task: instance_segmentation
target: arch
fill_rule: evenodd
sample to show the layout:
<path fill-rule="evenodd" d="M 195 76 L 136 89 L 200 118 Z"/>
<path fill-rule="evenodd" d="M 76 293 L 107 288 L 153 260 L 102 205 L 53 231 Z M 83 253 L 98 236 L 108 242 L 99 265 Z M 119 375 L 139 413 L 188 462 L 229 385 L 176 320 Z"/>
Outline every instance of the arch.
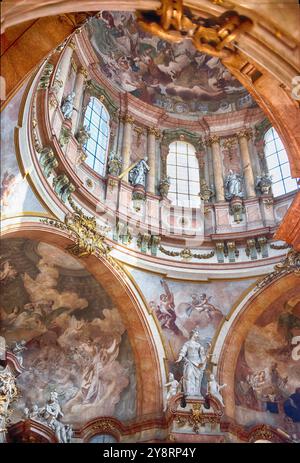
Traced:
<path fill-rule="evenodd" d="M 137 376 L 137 401 L 136 418 L 160 418 L 163 406 L 162 385 L 165 381 L 164 361 L 165 353 L 154 320 L 149 314 L 144 303 L 126 274 L 119 270 L 104 258 L 92 255 L 80 261 L 95 279 L 104 287 L 112 301 L 118 309 L 128 334 L 135 360 Z M 26 221 L 21 224 L 11 223 L 7 228 L 2 230 L 2 238 L 22 238 L 34 240 L 41 240 L 48 244 L 56 246 L 63 250 L 72 242 L 68 235 L 61 230 L 52 228 L 45 224 Z M 149 377 L 153 378 L 151 383 Z"/>
<path fill-rule="evenodd" d="M 238 359 L 244 342 L 250 329 L 262 313 L 276 303 L 284 302 L 289 294 L 294 294 L 299 286 L 299 277 L 294 273 L 289 273 L 279 278 L 272 281 L 269 285 L 264 287 L 258 292 L 255 287 L 246 297 L 236 309 L 229 320 L 225 321 L 219 333 L 215 344 L 214 355 L 214 363 L 218 365 L 219 376 L 221 384 L 228 384 L 223 393 L 226 415 L 231 418 L 235 419 L 235 375 Z"/>

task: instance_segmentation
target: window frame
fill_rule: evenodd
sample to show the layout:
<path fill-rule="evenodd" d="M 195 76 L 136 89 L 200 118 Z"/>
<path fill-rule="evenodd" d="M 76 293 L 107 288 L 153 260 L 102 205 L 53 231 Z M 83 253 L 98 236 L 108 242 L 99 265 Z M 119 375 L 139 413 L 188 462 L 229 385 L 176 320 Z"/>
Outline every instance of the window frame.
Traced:
<path fill-rule="evenodd" d="M 268 170 L 268 172 L 271 177 L 277 172 L 280 174 L 280 178 L 275 181 L 272 178 L 272 189 L 274 197 L 279 197 L 293 192 L 299 189 L 299 185 L 297 183 L 297 179 L 292 178 L 290 174 L 290 166 L 286 150 L 280 138 L 278 133 L 274 127 L 270 127 L 264 134 L 264 150 L 266 163 Z M 291 190 L 286 184 L 286 181 L 291 179 L 295 181 L 295 188 Z M 274 194 L 274 185 L 278 185 L 281 190 L 279 194 Z M 288 166 L 289 175 L 284 174 L 284 166 Z M 270 167 L 271 157 L 273 161 L 272 167 Z M 271 149 L 270 151 L 268 148 L 268 144 Z"/>
<path fill-rule="evenodd" d="M 199 208 L 201 203 L 200 198 L 200 189 L 199 166 L 195 146 L 190 142 L 182 140 L 175 140 L 169 144 L 169 150 L 166 163 L 167 172 L 167 176 L 170 177 L 171 183 L 167 198 L 171 201 L 172 206 L 180 207 Z M 193 185 L 196 185 L 197 193 L 193 193 L 192 190 Z M 185 169 L 185 175 L 180 175 L 180 169 Z M 186 151 L 183 153 L 182 144 L 186 144 Z M 181 192 L 184 181 L 187 189 Z M 170 174 L 170 166 L 175 172 L 175 174 Z M 193 171 L 197 173 L 191 179 L 191 172 Z M 172 183 L 175 187 L 175 191 L 172 191 Z M 174 158 L 174 162 L 170 160 Z M 181 203 L 183 199 L 185 203 Z"/>
<path fill-rule="evenodd" d="M 87 156 L 85 163 L 96 173 L 102 177 L 106 176 L 107 165 L 110 136 L 110 115 L 105 105 L 96 97 L 92 96 L 90 98 L 83 117 L 83 126 L 86 126 L 90 133 L 94 132 L 83 146 L 83 148 Z M 94 146 L 90 146 L 93 142 Z"/>

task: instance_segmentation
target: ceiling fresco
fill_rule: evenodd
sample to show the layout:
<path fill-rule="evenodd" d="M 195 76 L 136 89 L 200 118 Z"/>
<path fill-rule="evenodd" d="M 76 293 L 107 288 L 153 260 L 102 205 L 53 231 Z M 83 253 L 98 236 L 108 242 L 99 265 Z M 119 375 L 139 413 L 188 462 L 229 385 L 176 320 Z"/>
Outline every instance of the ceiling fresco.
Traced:
<path fill-rule="evenodd" d="M 99 18 L 94 18 L 89 22 L 88 31 L 90 41 L 99 59 L 99 66 L 104 76 L 120 90 L 129 93 L 147 103 L 163 108 L 166 112 L 184 115 L 191 114 L 197 115 L 212 112 L 225 112 L 255 105 L 250 95 L 222 64 L 218 58 L 209 56 L 196 51 L 192 44 L 187 40 L 179 44 L 172 44 L 146 33 L 139 28 L 133 14 L 120 12 L 111 13 L 104 11 Z"/>
<path fill-rule="evenodd" d="M 100 416 L 114 416 L 123 420 L 135 417 L 136 403 L 136 383 L 135 364 L 133 354 L 127 333 L 118 310 L 113 304 L 106 291 L 82 265 L 79 261 L 54 246 L 41 242 L 19 239 L 5 239 L 2 245 L 0 268 L 1 296 L 0 315 L 0 335 L 4 337 L 8 346 L 12 348 L 16 342 L 24 341 L 27 345 L 23 355 L 23 364 L 25 371 L 17 378 L 21 396 L 16 405 L 17 412 L 22 416 L 23 407 L 43 406 L 52 391 L 57 391 L 64 415 L 64 421 L 68 423 L 83 423 Z"/>

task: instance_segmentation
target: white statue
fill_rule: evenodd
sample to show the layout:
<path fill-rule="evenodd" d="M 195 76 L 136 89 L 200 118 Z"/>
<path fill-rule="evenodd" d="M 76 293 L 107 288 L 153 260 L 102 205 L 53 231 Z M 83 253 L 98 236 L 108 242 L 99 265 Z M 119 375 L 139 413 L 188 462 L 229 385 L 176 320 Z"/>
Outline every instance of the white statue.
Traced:
<path fill-rule="evenodd" d="M 199 342 L 199 333 L 197 329 L 196 329 L 191 332 L 190 338 L 183 346 L 180 351 L 178 360 L 175 362 L 180 362 L 184 360 L 183 374 L 182 383 L 183 387 L 183 391 L 186 395 L 191 396 L 203 397 L 201 393 L 201 387 L 204 371 L 206 367 L 207 357 L 206 352 L 204 348 Z"/>
<path fill-rule="evenodd" d="M 171 398 L 172 397 L 176 395 L 178 391 L 179 383 L 174 377 L 173 373 L 169 373 L 169 375 L 168 382 L 163 386 L 167 388 L 168 388 L 166 397 L 167 401 L 168 402 Z"/>
<path fill-rule="evenodd" d="M 129 182 L 135 186 L 138 185 L 146 186 L 146 174 L 150 169 L 150 168 L 147 163 L 147 158 L 140 160 L 137 164 L 129 173 Z"/>
<path fill-rule="evenodd" d="M 62 443 L 66 443 L 70 442 L 72 437 L 73 431 L 70 425 L 66 425 L 60 422 L 60 418 L 64 416 L 58 401 L 58 395 L 56 391 L 50 392 L 50 399 L 43 408 L 40 408 L 36 405 L 34 405 L 31 411 L 27 408 L 24 409 L 24 413 L 25 417 L 41 422 L 49 426 L 55 433 L 58 442 Z"/>
<path fill-rule="evenodd" d="M 20 365 L 23 366 L 23 351 L 27 349 L 26 346 L 26 341 L 24 340 L 19 341 L 21 342 L 15 342 L 15 346 L 13 347 L 12 352 L 16 357 Z"/>
<path fill-rule="evenodd" d="M 244 195 L 242 187 L 242 177 L 238 174 L 234 173 L 231 169 L 225 180 L 225 197 L 228 201 L 235 197 L 240 197 L 241 199 Z"/>
<path fill-rule="evenodd" d="M 220 385 L 217 382 L 215 378 L 214 374 L 210 374 L 210 379 L 208 383 L 207 389 L 207 393 L 219 400 L 221 404 L 224 408 L 224 402 L 222 396 L 220 392 L 225 386 L 226 388 L 226 384 Z"/>
<path fill-rule="evenodd" d="M 61 108 L 63 114 L 66 119 L 71 119 L 73 111 L 73 100 L 75 96 L 75 93 L 73 92 L 69 94 L 64 98 Z"/>

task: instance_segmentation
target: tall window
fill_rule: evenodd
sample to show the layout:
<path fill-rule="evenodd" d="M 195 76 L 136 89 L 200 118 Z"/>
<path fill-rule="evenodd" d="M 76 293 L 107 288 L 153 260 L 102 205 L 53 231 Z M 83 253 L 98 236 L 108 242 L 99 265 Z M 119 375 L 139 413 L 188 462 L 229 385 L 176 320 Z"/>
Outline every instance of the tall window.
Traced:
<path fill-rule="evenodd" d="M 174 206 L 175 205 L 189 207 L 199 207 L 200 203 L 199 192 L 200 192 L 199 171 L 199 166 L 194 147 L 190 144 L 182 141 L 177 141 L 170 144 L 169 149 L 169 153 L 167 159 L 167 174 L 170 178 L 171 183 L 168 196 Z"/>
<path fill-rule="evenodd" d="M 94 170 L 101 175 L 105 177 L 105 172 L 109 139 L 109 114 L 105 107 L 99 100 L 93 97 L 90 100 L 86 110 L 83 124 L 88 127 L 90 133 L 90 137 L 84 147 L 87 156 L 86 163 Z"/>
<path fill-rule="evenodd" d="M 265 133 L 265 155 L 269 173 L 272 177 L 272 189 L 274 197 L 282 195 L 297 189 L 297 180 L 291 178 L 289 162 L 285 149 L 275 129 L 271 128 Z"/>

